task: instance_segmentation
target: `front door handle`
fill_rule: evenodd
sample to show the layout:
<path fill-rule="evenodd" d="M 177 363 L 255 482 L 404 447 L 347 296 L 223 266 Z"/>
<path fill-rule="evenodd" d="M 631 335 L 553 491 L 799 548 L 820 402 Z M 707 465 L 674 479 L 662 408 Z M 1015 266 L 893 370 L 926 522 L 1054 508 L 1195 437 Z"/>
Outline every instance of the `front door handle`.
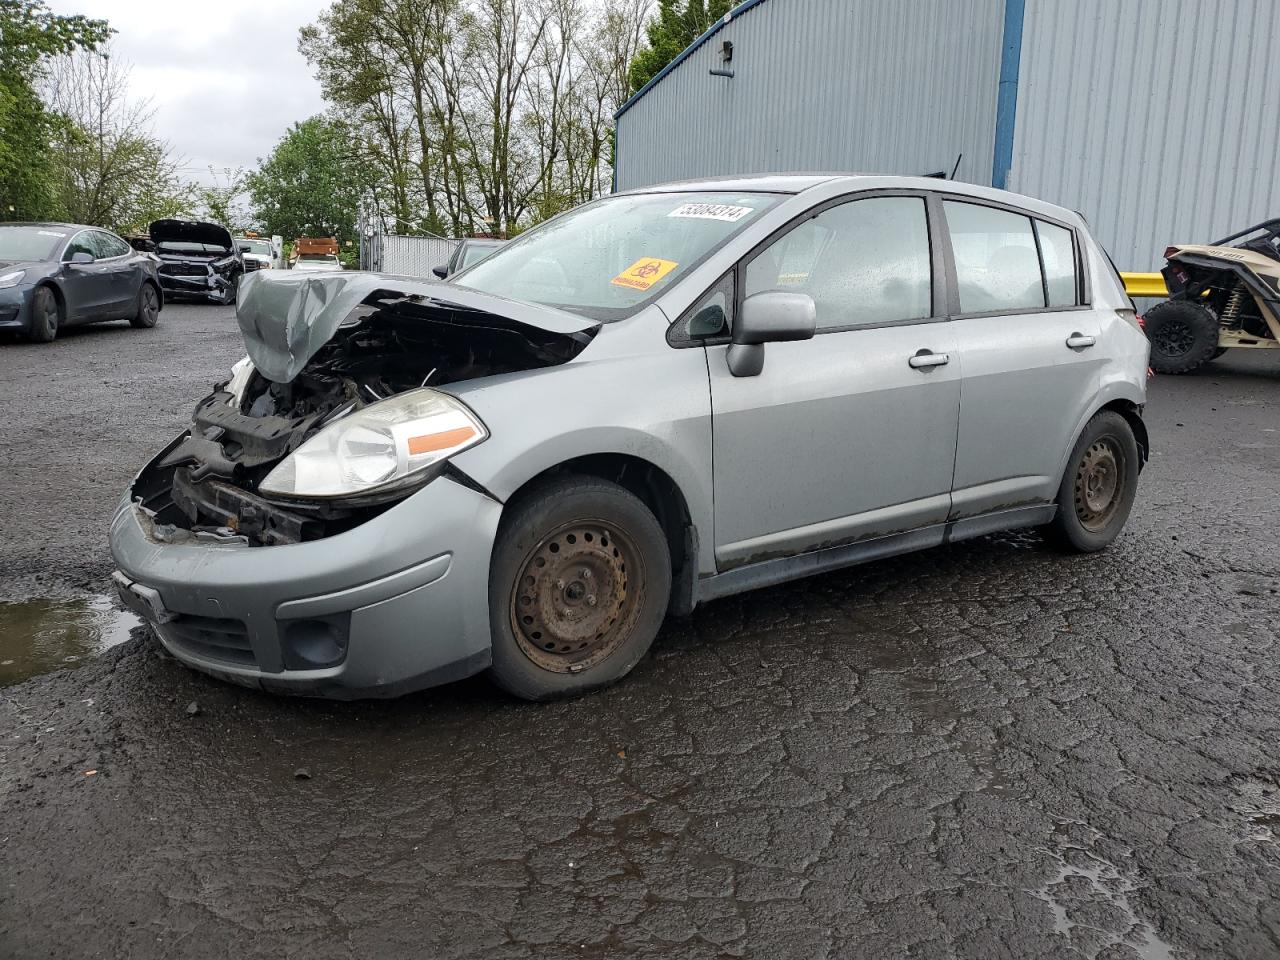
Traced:
<path fill-rule="evenodd" d="M 1075 332 L 1068 337 L 1065 342 L 1068 347 L 1074 349 L 1082 349 L 1094 346 L 1096 342 L 1096 337 L 1089 335 L 1085 335 Z"/>
<path fill-rule="evenodd" d="M 927 349 L 922 349 L 908 359 L 910 366 L 915 369 L 922 369 L 945 365 L 949 362 L 949 355 L 944 353 L 934 353 Z"/>

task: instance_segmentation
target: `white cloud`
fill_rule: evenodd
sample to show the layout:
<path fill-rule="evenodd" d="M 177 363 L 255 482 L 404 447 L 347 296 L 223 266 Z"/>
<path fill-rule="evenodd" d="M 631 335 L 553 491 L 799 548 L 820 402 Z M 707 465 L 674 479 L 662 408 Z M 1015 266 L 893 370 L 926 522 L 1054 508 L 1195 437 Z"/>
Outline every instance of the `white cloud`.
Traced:
<path fill-rule="evenodd" d="M 155 109 L 155 134 L 169 141 L 188 166 L 187 175 L 208 181 L 207 168 L 256 167 L 258 157 L 265 157 L 291 124 L 324 110 L 320 88 L 297 48 L 298 28 L 315 20 L 326 4 L 318 0 L 223 0 L 199 4 L 166 0 L 50 0 L 49 7 L 59 14 L 78 13 L 107 20 L 116 31 L 111 44 L 115 56 L 132 64 L 130 87 L 132 97 L 150 99 Z"/>

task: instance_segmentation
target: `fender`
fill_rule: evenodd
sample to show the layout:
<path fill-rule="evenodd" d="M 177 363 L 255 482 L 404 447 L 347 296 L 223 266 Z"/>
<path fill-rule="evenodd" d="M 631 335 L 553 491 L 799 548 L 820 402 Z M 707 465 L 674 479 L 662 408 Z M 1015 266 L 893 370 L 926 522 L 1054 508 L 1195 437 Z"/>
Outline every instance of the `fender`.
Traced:
<path fill-rule="evenodd" d="M 712 495 L 711 389 L 703 350 L 672 350 L 663 343 L 661 353 L 625 357 L 626 382 L 620 382 L 619 358 L 604 356 L 594 360 L 577 360 L 555 367 L 453 385 L 448 388 L 479 416 L 490 432 L 490 439 L 456 456 L 452 464 L 504 503 L 534 477 L 569 460 L 591 455 L 618 454 L 641 459 L 667 473 L 684 497 L 698 540 L 698 569 L 709 572 L 715 571 Z"/>

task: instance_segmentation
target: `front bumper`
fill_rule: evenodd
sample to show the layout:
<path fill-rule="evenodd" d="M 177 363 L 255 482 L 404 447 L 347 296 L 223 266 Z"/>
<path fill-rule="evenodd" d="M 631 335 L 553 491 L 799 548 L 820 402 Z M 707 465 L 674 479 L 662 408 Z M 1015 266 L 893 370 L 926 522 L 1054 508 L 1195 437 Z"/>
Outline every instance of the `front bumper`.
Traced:
<path fill-rule="evenodd" d="M 231 296 L 231 283 L 228 278 L 211 270 L 204 275 L 167 273 L 162 270 L 157 274 L 165 299 L 198 298 L 221 303 L 228 302 Z"/>
<path fill-rule="evenodd" d="M 150 516 L 126 498 L 110 525 L 111 551 L 120 570 L 115 582 L 124 602 L 150 622 L 166 649 L 184 664 L 226 680 L 271 691 L 338 698 L 388 697 L 461 678 L 489 665 L 488 571 L 501 505 L 477 491 L 441 476 L 401 503 L 356 528 L 320 541 L 254 548 L 234 543 L 164 543 L 155 537 Z"/>
<path fill-rule="evenodd" d="M 30 305 L 35 289 L 34 285 L 19 285 L 15 287 L 0 289 L 0 331 L 10 331 L 20 333 L 28 333 L 30 323 Z"/>

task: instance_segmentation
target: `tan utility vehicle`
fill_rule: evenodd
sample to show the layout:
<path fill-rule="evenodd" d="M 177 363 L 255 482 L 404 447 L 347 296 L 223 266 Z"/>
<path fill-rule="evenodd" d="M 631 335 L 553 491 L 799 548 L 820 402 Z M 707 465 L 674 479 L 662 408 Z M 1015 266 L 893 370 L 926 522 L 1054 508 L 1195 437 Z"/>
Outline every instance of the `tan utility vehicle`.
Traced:
<path fill-rule="evenodd" d="M 1145 313 L 1145 329 L 1151 344 L 1151 365 L 1158 373 L 1187 373 L 1232 348 L 1280 348 L 1280 218 L 1263 222 L 1208 245 L 1176 245 L 1165 249 L 1166 266 L 1162 271 L 1171 298 Z"/>

